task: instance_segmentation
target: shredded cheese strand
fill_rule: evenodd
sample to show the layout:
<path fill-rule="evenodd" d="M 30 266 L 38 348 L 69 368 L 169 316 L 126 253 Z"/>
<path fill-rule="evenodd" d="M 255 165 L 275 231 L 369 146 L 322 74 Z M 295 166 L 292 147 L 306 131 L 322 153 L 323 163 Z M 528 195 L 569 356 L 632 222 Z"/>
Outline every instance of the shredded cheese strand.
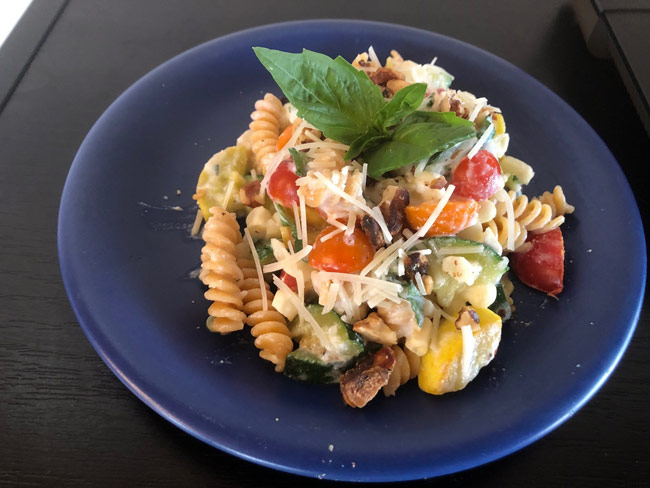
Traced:
<path fill-rule="evenodd" d="M 482 135 L 477 142 L 469 152 L 467 156 L 471 160 L 487 141 L 490 136 L 494 130 L 494 125 L 491 123 Z"/>
<path fill-rule="evenodd" d="M 263 267 L 264 273 L 270 273 L 281 270 L 295 264 L 307 256 L 311 250 L 313 246 L 308 245 L 295 254 L 292 254 L 286 258 L 281 260 L 274 263 L 268 264 Z"/>
<path fill-rule="evenodd" d="M 304 305 L 304 302 L 300 300 L 292 290 L 277 276 L 273 274 L 273 281 L 277 288 L 283 291 L 296 309 L 301 319 L 312 327 L 314 333 L 325 347 L 326 349 L 330 349 L 332 345 L 329 339 L 312 315 L 309 312 Z"/>
<path fill-rule="evenodd" d="M 262 299 L 263 310 L 266 311 L 268 310 L 268 302 L 266 290 L 266 285 L 264 281 L 261 264 L 256 250 L 254 244 L 253 240 L 247 227 L 244 232 L 244 236 L 250 248 L 255 265 L 260 287 Z"/>

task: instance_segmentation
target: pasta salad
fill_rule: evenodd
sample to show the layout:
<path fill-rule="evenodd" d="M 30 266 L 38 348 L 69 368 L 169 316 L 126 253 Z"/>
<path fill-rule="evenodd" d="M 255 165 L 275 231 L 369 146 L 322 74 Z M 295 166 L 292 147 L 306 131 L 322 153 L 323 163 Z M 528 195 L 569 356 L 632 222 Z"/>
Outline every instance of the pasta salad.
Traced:
<path fill-rule="evenodd" d="M 503 322 L 513 316 L 512 283 L 506 275 L 510 266 L 524 283 L 555 297 L 563 289 L 564 247 L 560 226 L 574 209 L 566 201 L 561 186 L 532 199 L 521 192 L 535 174 L 531 166 L 507 153 L 509 138 L 502 112 L 482 97 L 450 87 L 454 77 L 435 63 L 418 64 L 393 51 L 382 65 L 372 47 L 351 62 L 306 50 L 296 54 L 258 47 L 253 50 L 283 92 L 282 100 L 270 92 L 256 102 L 249 127 L 232 146 L 217 153 L 203 166 L 194 196 L 199 207 L 194 231 L 204 237 L 200 278 L 207 288 L 209 331 L 227 334 L 249 328 L 262 358 L 274 364 L 276 371 L 298 380 L 314 383 L 339 383 L 344 402 L 351 407 L 363 407 L 382 390 L 387 397 L 412 378 L 424 392 L 436 395 L 462 390 L 497 353 Z"/>

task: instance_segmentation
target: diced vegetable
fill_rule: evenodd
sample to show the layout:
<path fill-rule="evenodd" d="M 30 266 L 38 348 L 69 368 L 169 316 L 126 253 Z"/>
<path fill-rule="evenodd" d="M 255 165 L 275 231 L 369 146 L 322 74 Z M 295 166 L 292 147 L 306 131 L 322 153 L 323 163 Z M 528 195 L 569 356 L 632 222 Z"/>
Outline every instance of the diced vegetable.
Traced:
<path fill-rule="evenodd" d="M 451 255 L 462 257 L 474 266 L 480 266 L 480 271 L 472 283 L 477 285 L 497 283 L 508 268 L 508 259 L 499 255 L 490 247 L 482 243 L 453 237 L 437 237 L 426 240 L 427 244 L 434 252 L 429 258 L 429 273 L 434 281 L 434 290 L 439 303 L 445 307 L 449 305 L 456 294 L 465 284 L 458 281 L 443 270 L 442 266 L 444 258 Z M 445 249 L 451 249 L 454 254 L 445 253 Z M 479 250 L 479 252 L 464 252 L 463 248 L 473 251 Z"/>
<path fill-rule="evenodd" d="M 460 201 L 452 200 L 447 203 L 438 217 L 426 234 L 427 237 L 432 237 L 456 234 L 471 224 L 478 215 L 479 204 L 474 200 Z M 417 229 L 423 226 L 426 221 L 433 212 L 438 202 L 433 201 L 406 207 L 406 215 L 408 223 L 412 228 Z"/>
<path fill-rule="evenodd" d="M 239 199 L 239 189 L 247 182 L 243 175 L 246 171 L 248 158 L 246 148 L 242 146 L 231 146 L 217 153 L 207 162 L 199 176 L 195 197 L 206 222 L 210 216 L 209 209 L 215 206 L 224 207 L 227 211 L 236 212 L 245 210 Z"/>
<path fill-rule="evenodd" d="M 330 226 L 321 231 L 314 243 L 313 248 L 309 256 L 309 263 L 314 268 L 323 271 L 353 273 L 360 271 L 372 260 L 375 250 L 365 233 L 356 227 L 348 237 L 342 232 L 324 240 L 327 235 L 337 230 L 336 227 Z"/>
<path fill-rule="evenodd" d="M 559 294 L 563 289 L 564 261 L 564 249 L 562 231 L 558 228 L 542 234 L 529 234 L 527 241 L 533 246 L 526 252 L 513 253 L 512 258 L 513 268 L 518 278 L 527 285 L 553 296 Z"/>
<path fill-rule="evenodd" d="M 279 136 L 278 138 L 277 145 L 277 149 L 278 151 L 282 149 L 287 143 L 291 138 L 292 134 L 292 125 L 288 125 Z"/>
<path fill-rule="evenodd" d="M 337 382 L 341 372 L 351 365 L 352 361 L 365 350 L 363 339 L 346 324 L 333 311 L 323 314 L 323 306 L 313 304 L 306 307 L 328 338 L 330 345 L 323 344 L 313 330 L 311 325 L 301 322 L 295 323 L 292 328 L 292 334 L 299 342 L 299 348 L 288 355 L 284 374 L 300 380 L 314 383 Z"/>
<path fill-rule="evenodd" d="M 489 363 L 496 353 L 501 337 L 502 322 L 500 317 L 488 309 L 476 309 L 481 324 L 479 329 L 472 333 L 473 337 L 472 344 L 463 344 L 464 340 L 462 331 L 457 329 L 455 322 L 451 320 L 445 320 L 441 322 L 436 337 L 432 338 L 430 349 L 422 358 L 421 367 L 418 376 L 418 382 L 420 389 L 431 394 L 438 395 L 463 389 L 468 383 L 476 377 L 480 369 Z M 469 355 L 464 358 L 465 353 Z"/>
<path fill-rule="evenodd" d="M 504 290 L 503 285 L 499 283 L 496 286 L 497 295 L 495 300 L 489 307 L 489 309 L 501 317 L 502 321 L 504 322 L 508 320 L 512 317 L 512 308 L 506 297 Z"/>

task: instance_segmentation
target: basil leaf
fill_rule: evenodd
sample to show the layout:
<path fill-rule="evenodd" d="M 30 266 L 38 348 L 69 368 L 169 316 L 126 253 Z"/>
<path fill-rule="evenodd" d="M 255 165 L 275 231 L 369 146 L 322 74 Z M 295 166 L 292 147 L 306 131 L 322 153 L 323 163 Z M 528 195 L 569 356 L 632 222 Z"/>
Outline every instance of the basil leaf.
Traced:
<path fill-rule="evenodd" d="M 372 127 L 362 136 L 358 138 L 351 144 L 349 149 L 344 156 L 344 160 L 351 160 L 358 156 L 362 152 L 368 148 L 378 144 L 390 138 L 389 133 L 382 132 L 373 127 Z"/>
<path fill-rule="evenodd" d="M 307 50 L 299 54 L 288 53 L 255 46 L 254 51 L 261 63 L 265 66 L 290 102 L 298 109 L 298 115 L 322 131 L 326 137 L 348 144 L 366 133 L 372 122 L 373 116 L 384 106 L 384 100 L 379 89 L 364 72 L 359 71 L 339 56 L 334 60 L 325 55 Z"/>
<path fill-rule="evenodd" d="M 416 320 L 419 326 L 421 327 L 423 323 L 424 317 L 423 309 L 424 305 L 424 301 L 423 297 L 416 286 L 411 281 L 408 287 L 403 289 L 404 290 L 400 293 L 400 297 L 408 301 L 415 315 Z"/>
<path fill-rule="evenodd" d="M 261 240 L 255 243 L 255 248 L 258 255 L 259 260 L 262 265 L 269 264 L 276 261 L 269 241 Z"/>
<path fill-rule="evenodd" d="M 275 208 L 279 215 L 282 225 L 290 227 L 294 242 L 294 249 L 296 252 L 302 249 L 302 242 L 297 236 L 297 229 L 293 214 L 293 212 L 284 206 L 276 202 L 272 202 Z"/>
<path fill-rule="evenodd" d="M 435 153 L 441 151 L 475 135 L 475 131 L 473 123 L 461 118 L 450 112 L 446 113 L 430 112 L 415 112 L 401 123 L 394 131 L 390 139 L 366 151 L 365 160 L 368 164 L 368 175 L 376 179 L 381 177 L 385 172 L 415 163 L 431 156 Z"/>
<path fill-rule="evenodd" d="M 295 148 L 289 148 L 289 152 L 295 164 L 296 168 L 296 174 L 299 176 L 304 176 L 306 175 L 308 159 L 306 155 L 302 152 L 298 152 Z"/>
<path fill-rule="evenodd" d="M 374 115 L 373 122 L 375 126 L 383 129 L 387 129 L 399 123 L 406 117 L 416 111 L 422 102 L 426 91 L 427 85 L 423 83 L 415 83 L 407 86 L 398 91 L 382 109 Z"/>

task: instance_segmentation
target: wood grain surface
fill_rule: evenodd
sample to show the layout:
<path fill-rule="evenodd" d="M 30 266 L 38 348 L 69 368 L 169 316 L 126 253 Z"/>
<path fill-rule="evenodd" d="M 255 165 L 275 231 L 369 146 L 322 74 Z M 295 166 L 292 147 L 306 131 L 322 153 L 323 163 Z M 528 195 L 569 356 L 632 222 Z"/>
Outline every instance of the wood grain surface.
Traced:
<path fill-rule="evenodd" d="M 593 126 L 615 155 L 633 187 L 647 230 L 650 213 L 647 186 L 650 143 L 611 61 L 592 59 L 585 47 L 568 2 L 474 1 L 346 1 L 313 2 L 180 0 L 71 0 L 47 33 L 24 73 L 15 74 L 17 83 L 0 116 L 0 485 L 33 486 L 247 486 L 331 485 L 262 468 L 211 448 L 168 423 L 138 400 L 112 374 L 87 341 L 69 305 L 60 277 L 56 245 L 58 205 L 66 175 L 79 145 L 96 119 L 124 89 L 158 64 L 198 43 L 244 28 L 284 20 L 324 17 L 339 17 L 382 20 L 423 28 L 470 42 L 521 67 L 561 96 Z M 496 486 L 649 486 L 650 390 L 650 313 L 645 305 L 637 331 L 621 363 L 595 397 L 562 426 L 529 447 L 487 466 L 412 485 Z M 20 23 L 16 35 L 28 34 L 20 29 L 44 29 Z M 41 8 L 49 0 L 35 0 L 34 8 Z"/>

